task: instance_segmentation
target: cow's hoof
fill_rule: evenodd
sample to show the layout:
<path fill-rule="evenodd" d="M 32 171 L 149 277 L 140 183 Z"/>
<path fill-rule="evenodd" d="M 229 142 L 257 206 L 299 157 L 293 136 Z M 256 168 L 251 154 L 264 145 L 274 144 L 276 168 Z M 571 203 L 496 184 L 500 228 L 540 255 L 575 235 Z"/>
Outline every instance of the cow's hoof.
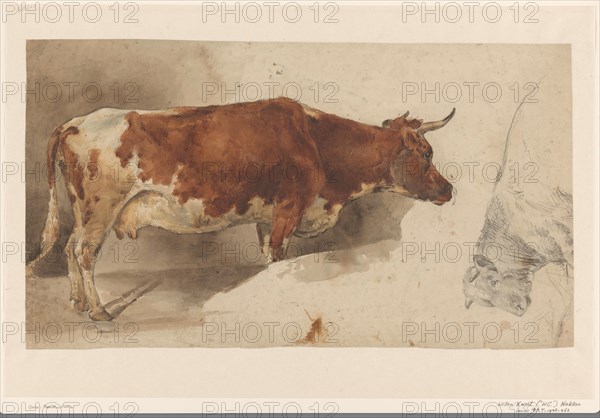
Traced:
<path fill-rule="evenodd" d="M 109 321 L 113 319 L 111 315 L 102 307 L 101 309 L 95 312 L 90 312 L 89 315 L 90 319 L 94 321 Z"/>
<path fill-rule="evenodd" d="M 75 299 L 71 299 L 72 304 L 74 309 L 79 312 L 86 312 L 89 310 L 89 306 L 85 300 Z"/>
<path fill-rule="evenodd" d="M 33 271 L 33 267 L 30 265 L 26 265 L 26 278 L 31 278 L 35 277 L 35 275 Z"/>

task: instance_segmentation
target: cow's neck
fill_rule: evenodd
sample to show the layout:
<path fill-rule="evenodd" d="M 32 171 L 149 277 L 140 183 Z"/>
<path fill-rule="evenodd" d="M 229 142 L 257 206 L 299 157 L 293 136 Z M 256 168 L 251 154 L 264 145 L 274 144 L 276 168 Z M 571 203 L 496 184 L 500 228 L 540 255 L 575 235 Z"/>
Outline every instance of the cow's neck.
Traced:
<path fill-rule="evenodd" d="M 540 267 L 547 262 L 538 251 L 537 251 L 511 230 L 510 225 L 511 221 L 505 212 L 506 204 L 499 195 L 495 195 L 490 202 L 486 214 L 486 218 L 480 238 L 477 245 L 477 253 L 496 258 L 494 262 L 504 270 L 507 269 L 517 273 L 525 274 Z"/>
<path fill-rule="evenodd" d="M 345 119 L 332 115 L 321 113 L 314 117 L 309 117 L 309 125 L 310 133 L 317 145 L 327 179 L 322 196 L 333 204 L 340 203 L 355 199 L 380 189 L 387 189 L 393 187 L 393 181 L 391 175 L 391 168 L 401 147 L 400 141 L 393 136 L 393 132 L 380 128 Z"/>

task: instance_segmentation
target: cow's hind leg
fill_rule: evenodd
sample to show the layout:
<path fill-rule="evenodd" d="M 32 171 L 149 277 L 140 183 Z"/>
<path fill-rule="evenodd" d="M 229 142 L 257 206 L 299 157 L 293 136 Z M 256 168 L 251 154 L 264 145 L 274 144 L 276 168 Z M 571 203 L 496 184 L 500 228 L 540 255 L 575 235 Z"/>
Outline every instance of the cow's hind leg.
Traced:
<path fill-rule="evenodd" d="M 96 289 L 94 279 L 94 268 L 98 254 L 105 239 L 112 226 L 113 219 L 107 219 L 106 214 L 100 211 L 94 213 L 89 221 L 83 227 L 75 250 L 75 254 L 83 280 L 86 299 L 89 306 L 88 314 L 91 319 L 97 321 L 107 321 L 112 319 L 112 317 L 105 308 L 101 302 Z"/>
<path fill-rule="evenodd" d="M 70 280 L 71 287 L 70 296 L 70 300 L 73 304 L 74 309 L 80 312 L 84 312 L 88 311 L 89 307 L 85 293 L 83 279 L 75 252 L 82 230 L 82 213 L 75 189 L 72 184 L 67 181 L 66 184 L 67 193 L 71 202 L 72 211 L 74 220 L 72 232 L 68 240 L 64 251 L 67 257 L 68 267 L 68 276 Z M 63 175 L 65 179 L 69 179 L 69 175 L 63 166 Z"/>
<path fill-rule="evenodd" d="M 68 274 L 71 285 L 70 299 L 75 309 L 80 312 L 86 312 L 89 308 L 85 294 L 83 278 L 79 269 L 79 265 L 75 253 L 75 248 L 77 244 L 77 239 L 81 231 L 76 225 L 66 245 L 65 252 L 67 256 L 68 266 Z"/>

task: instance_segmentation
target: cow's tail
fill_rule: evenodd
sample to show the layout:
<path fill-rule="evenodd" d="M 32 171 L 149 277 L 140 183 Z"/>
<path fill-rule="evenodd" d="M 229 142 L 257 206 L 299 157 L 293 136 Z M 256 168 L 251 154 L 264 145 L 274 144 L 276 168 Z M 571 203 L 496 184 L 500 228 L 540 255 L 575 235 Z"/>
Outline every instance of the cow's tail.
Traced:
<path fill-rule="evenodd" d="M 47 217 L 41 239 L 41 247 L 39 255 L 33 260 L 26 265 L 26 272 L 28 276 L 33 275 L 33 269 L 37 263 L 44 259 L 46 255 L 50 252 L 56 243 L 59 237 L 59 230 L 60 226 L 56 186 L 56 157 L 59 146 L 61 133 L 60 129 L 57 129 L 50 138 L 47 149 L 47 168 L 50 196 Z"/>

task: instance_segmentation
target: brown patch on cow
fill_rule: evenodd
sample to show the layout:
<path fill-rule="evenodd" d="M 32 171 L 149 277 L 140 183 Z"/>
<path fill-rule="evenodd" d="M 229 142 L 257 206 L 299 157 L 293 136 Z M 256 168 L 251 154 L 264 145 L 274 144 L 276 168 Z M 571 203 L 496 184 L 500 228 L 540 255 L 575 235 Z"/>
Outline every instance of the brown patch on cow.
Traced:
<path fill-rule="evenodd" d="M 83 225 L 86 225 L 90 220 L 94 212 L 93 209 L 90 204 L 87 200 L 84 204 L 85 210 L 84 208 Z"/>
<path fill-rule="evenodd" d="M 121 143 L 115 152 L 123 167 L 137 154 L 140 181 L 164 185 L 174 184 L 174 194 L 182 204 L 191 199 L 203 199 L 205 214 L 216 218 L 232 210 L 242 215 L 249 209 L 252 199 L 258 197 L 267 204 L 284 203 L 292 205 L 301 213 L 316 197 L 324 181 L 317 148 L 307 129 L 306 120 L 300 104 L 288 99 L 278 99 L 247 103 L 199 108 L 176 108 L 173 114 L 139 114 L 132 111 L 125 116 L 130 127 L 121 135 Z"/>
<path fill-rule="evenodd" d="M 100 150 L 96 148 L 89 150 L 89 162 L 87 166 L 88 174 L 89 172 L 90 179 L 94 180 L 98 174 L 99 167 L 98 164 L 98 159 L 100 155 Z"/>
<path fill-rule="evenodd" d="M 92 217 L 96 210 L 97 203 L 102 199 L 99 195 L 89 195 L 83 202 L 83 218 L 82 220 L 84 225 L 88 223 Z"/>
<path fill-rule="evenodd" d="M 188 106 L 184 106 L 170 109 L 178 116 L 193 115 L 198 116 L 207 115 L 215 111 L 218 106 L 212 105 L 213 106 L 198 107 Z"/>
<path fill-rule="evenodd" d="M 182 114 L 195 111 L 196 108 L 197 110 L 197 107 L 191 106 L 182 106 L 180 107 L 171 108 L 173 112 L 178 114 Z"/>
<path fill-rule="evenodd" d="M 73 126 L 69 127 L 65 130 L 63 126 L 59 126 L 54 131 L 50 138 L 47 148 L 47 159 L 48 181 L 51 190 L 55 185 L 56 173 L 55 163 L 57 162 L 57 150 L 61 150 L 62 157 L 58 159 L 58 165 L 65 179 L 70 180 L 72 176 L 78 183 L 76 187 L 83 197 L 82 181 L 83 177 L 83 172 L 77 162 L 77 158 L 75 154 L 71 153 L 67 150 L 65 155 L 65 141 L 68 136 L 78 134 L 79 132 L 78 128 Z M 67 189 L 68 197 L 72 204 L 76 201 L 76 197 Z"/>
<path fill-rule="evenodd" d="M 62 126 L 55 129 L 49 140 L 47 148 L 47 163 L 48 179 L 49 187 L 52 189 L 55 183 L 55 161 L 56 153 L 60 144 L 61 138 Z"/>
<path fill-rule="evenodd" d="M 89 162 L 86 167 L 88 176 L 88 179 L 92 182 L 96 181 L 99 174 L 99 162 L 100 150 L 96 148 L 89 150 Z M 83 203 L 83 223 L 84 225 L 88 223 L 93 215 L 96 209 L 96 205 L 100 200 L 100 196 L 96 194 L 92 195 L 88 195 L 85 199 Z"/>
<path fill-rule="evenodd" d="M 306 344 L 310 343 L 314 344 L 322 341 L 322 337 L 326 336 L 326 331 L 323 326 L 322 318 L 319 317 L 313 320 L 310 328 L 306 335 L 303 339 L 299 340 L 299 343 Z"/>
<path fill-rule="evenodd" d="M 68 175 L 67 169 L 65 163 L 62 158 L 58 160 L 58 165 L 61 171 L 63 178 L 64 180 L 65 178 L 65 183 L 67 183 Z M 66 189 L 69 200 L 72 205 L 76 202 L 77 198 L 76 194 L 74 193 L 70 187 L 67 187 Z M 53 169 L 54 168 L 54 164 L 52 164 Z M 50 171 L 50 164 L 49 166 L 49 173 Z M 53 187 L 52 182 L 51 187 L 52 188 Z"/>
<path fill-rule="evenodd" d="M 72 205 L 77 201 L 77 196 L 74 194 L 67 191 L 68 196 L 69 200 Z"/>
<path fill-rule="evenodd" d="M 64 163 L 64 171 L 68 182 L 72 184 L 76 192 L 77 196 L 80 200 L 83 200 L 85 196 L 83 185 L 84 175 L 84 169 L 81 165 L 78 159 L 78 155 L 70 149 L 66 143 L 66 140 L 69 135 L 75 135 L 79 133 L 79 128 L 72 126 L 69 127 L 60 134 L 60 149 Z"/>

